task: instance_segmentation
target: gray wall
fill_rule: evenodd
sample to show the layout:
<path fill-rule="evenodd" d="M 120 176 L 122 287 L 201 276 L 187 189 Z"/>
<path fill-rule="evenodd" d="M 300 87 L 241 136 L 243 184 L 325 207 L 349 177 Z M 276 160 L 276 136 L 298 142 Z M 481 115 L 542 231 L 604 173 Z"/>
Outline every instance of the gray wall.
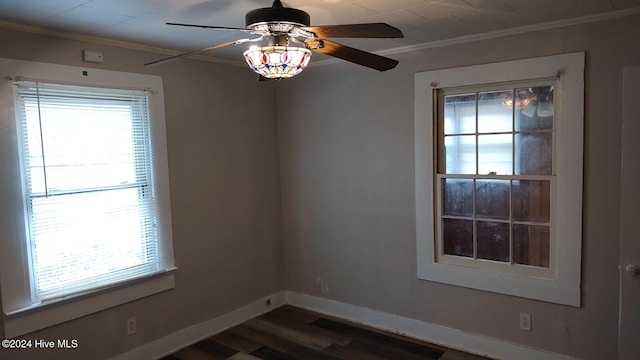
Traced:
<path fill-rule="evenodd" d="M 382 74 L 347 63 L 309 68 L 297 79 L 277 85 L 286 278 L 287 289 L 446 326 L 527 346 L 587 359 L 616 359 L 617 344 L 619 231 L 619 201 L 622 71 L 624 66 L 640 64 L 638 40 L 640 15 L 626 18 L 435 48 L 393 56 L 401 61 L 397 69 Z M 416 279 L 414 173 L 414 72 L 566 53 L 586 50 L 584 209 L 574 209 L 583 213 L 583 224 L 582 308 L 575 308 L 424 281 Z M 519 312 L 532 313 L 534 330 L 530 333 L 519 330 Z M 315 282 L 318 275 L 329 284 L 329 293 L 322 293 Z"/>
<path fill-rule="evenodd" d="M 142 64 L 163 56 L 119 48 L 5 30 L 0 30 L 0 57 L 159 75 L 163 76 L 164 82 L 174 248 L 177 270 L 176 289 L 27 335 L 31 339 L 78 339 L 79 349 L 54 353 L 50 350 L 9 352 L 0 349 L 0 359 L 97 359 L 108 358 L 184 328 L 210 319 L 283 289 L 281 215 L 280 207 L 278 147 L 274 84 L 258 82 L 247 69 L 191 60 L 183 60 L 145 69 Z M 82 48 L 104 52 L 104 64 L 89 64 L 81 62 Z M 126 337 L 125 324 L 129 316 L 137 316 L 138 334 Z M 0 230 L 0 239 L 6 231 Z"/>

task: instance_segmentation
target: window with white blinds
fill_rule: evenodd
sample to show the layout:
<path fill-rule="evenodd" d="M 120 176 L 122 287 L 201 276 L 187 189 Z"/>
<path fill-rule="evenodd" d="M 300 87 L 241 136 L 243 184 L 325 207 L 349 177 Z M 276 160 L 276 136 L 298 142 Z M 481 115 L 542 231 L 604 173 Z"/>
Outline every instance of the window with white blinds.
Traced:
<path fill-rule="evenodd" d="M 106 287 L 163 270 L 161 266 L 158 230 L 158 211 L 148 98 L 148 92 L 19 81 L 15 99 L 19 126 L 30 269 L 35 303 Z"/>

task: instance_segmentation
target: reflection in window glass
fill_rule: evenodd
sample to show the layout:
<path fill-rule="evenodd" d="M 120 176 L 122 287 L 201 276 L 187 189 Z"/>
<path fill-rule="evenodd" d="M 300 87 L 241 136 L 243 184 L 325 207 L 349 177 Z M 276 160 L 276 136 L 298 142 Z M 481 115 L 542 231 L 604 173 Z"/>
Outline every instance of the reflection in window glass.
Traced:
<path fill-rule="evenodd" d="M 473 215 L 473 180 L 463 179 L 443 179 L 443 186 L 444 190 L 443 199 L 443 211 L 444 215 L 455 216 L 464 216 L 469 217 Z"/>
<path fill-rule="evenodd" d="M 513 126 L 513 112 L 512 107 L 506 104 L 505 99 L 509 98 L 512 94 L 512 90 L 484 92 L 478 93 L 478 133 L 497 133 L 512 132 Z"/>
<path fill-rule="evenodd" d="M 505 175 L 509 175 L 513 174 L 512 138 L 512 134 L 500 134 L 496 135 L 478 135 L 478 173 L 484 175 L 492 174 Z"/>
<path fill-rule="evenodd" d="M 550 248 L 550 227 L 519 224 L 513 224 L 513 263 L 549 268 Z"/>
<path fill-rule="evenodd" d="M 553 97 L 553 85 L 517 86 L 512 88 L 445 94 L 440 99 L 445 106 L 440 123 L 444 128 L 438 141 L 444 148 L 444 166 L 440 166 L 441 174 L 439 197 L 441 201 L 440 215 L 442 222 L 442 254 L 514 264 L 549 268 L 550 259 L 551 203 L 551 184 L 553 173 L 553 126 L 554 120 Z"/>
<path fill-rule="evenodd" d="M 444 131 L 445 135 L 465 134 L 476 133 L 476 94 L 460 94 L 462 95 L 445 96 L 444 105 Z"/>
<path fill-rule="evenodd" d="M 509 223 L 503 223 L 479 221 L 477 224 L 477 258 L 505 262 L 510 262 L 510 248 L 509 227 Z"/>
<path fill-rule="evenodd" d="M 543 180 L 538 181 L 534 180 L 513 180 L 512 199 L 513 220 L 518 221 L 529 222 L 548 223 L 550 220 L 550 185 L 549 181 Z"/>
<path fill-rule="evenodd" d="M 516 131 L 549 130 L 553 129 L 554 116 L 553 101 L 553 86 L 543 86 L 541 87 L 534 87 L 526 89 L 531 95 L 530 101 L 527 102 L 525 106 L 515 112 L 515 127 Z M 515 91 L 523 91 L 524 89 L 518 89 Z"/>
<path fill-rule="evenodd" d="M 445 136 L 445 156 L 446 172 L 450 174 L 476 174 L 476 136 Z"/>
<path fill-rule="evenodd" d="M 444 253 L 448 255 L 454 255 L 466 257 L 473 257 L 473 221 L 454 219 L 443 219 L 443 229 Z"/>
<path fill-rule="evenodd" d="M 509 198 L 510 196 L 509 181 L 501 180 L 476 180 L 476 213 L 478 218 L 509 220 Z"/>
<path fill-rule="evenodd" d="M 515 135 L 515 145 L 516 157 L 515 155 L 516 166 L 515 173 L 518 175 L 552 175 L 552 134 L 549 132 L 543 132 L 541 133 L 519 133 Z"/>

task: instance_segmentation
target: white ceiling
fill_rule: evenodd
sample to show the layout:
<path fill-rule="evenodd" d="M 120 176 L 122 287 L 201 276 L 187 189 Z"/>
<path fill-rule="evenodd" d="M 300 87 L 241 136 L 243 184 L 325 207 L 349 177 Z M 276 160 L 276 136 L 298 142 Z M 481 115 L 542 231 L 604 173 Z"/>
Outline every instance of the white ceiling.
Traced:
<path fill-rule="evenodd" d="M 370 22 L 385 22 L 401 29 L 406 37 L 402 39 L 337 39 L 338 42 L 365 50 L 390 54 L 395 48 L 412 47 L 435 42 L 584 17 L 596 17 L 640 10 L 640 0 L 283 0 L 284 6 L 302 9 L 310 14 L 312 25 L 323 25 Z M 188 51 L 244 37 L 246 34 L 230 31 L 170 26 L 164 22 L 172 22 L 237 27 L 245 27 L 244 17 L 246 12 L 256 8 L 271 6 L 273 0 L 0 0 L 0 27 L 24 26 L 32 30 L 71 33 L 87 36 L 105 38 L 166 49 Z M 215 58 L 242 60 L 242 48 L 248 44 L 208 53 Z"/>

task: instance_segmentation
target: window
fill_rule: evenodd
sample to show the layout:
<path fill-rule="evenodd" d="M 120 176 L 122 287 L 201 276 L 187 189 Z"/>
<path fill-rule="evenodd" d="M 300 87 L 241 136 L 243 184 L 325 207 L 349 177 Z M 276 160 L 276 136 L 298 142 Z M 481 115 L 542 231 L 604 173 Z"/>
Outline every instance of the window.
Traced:
<path fill-rule="evenodd" d="M 107 285 L 142 274 L 156 272 L 159 268 L 158 258 L 157 209 L 149 128 L 148 95 L 145 91 L 119 91 L 115 89 L 99 89 L 20 81 L 16 98 L 22 138 L 22 160 L 25 183 L 25 196 L 34 287 L 34 299 L 39 302 Z"/>
<path fill-rule="evenodd" d="M 549 277 L 550 259 L 551 237 L 551 191 L 554 187 L 553 164 L 553 97 L 555 80 L 513 84 L 502 84 L 478 88 L 441 89 L 436 91 L 437 101 L 436 106 L 437 128 L 435 141 L 437 145 L 436 184 L 436 236 L 437 256 L 440 262 Z"/>
<path fill-rule="evenodd" d="M 421 73 L 416 74 L 416 169 L 418 278 L 576 306 L 580 304 L 580 267 L 581 249 L 583 54 L 565 55 Z"/>
<path fill-rule="evenodd" d="M 35 308 L 45 308 L 70 300 L 86 301 L 93 294 L 105 296 L 110 290 L 125 291 L 128 284 L 162 277 L 173 268 L 170 231 L 166 211 L 166 162 L 157 156 L 162 133 L 154 130 L 163 122 L 155 117 L 159 93 L 153 89 L 132 90 L 116 86 L 69 85 L 50 81 L 37 81 L 15 76 L 13 82 L 17 140 L 22 187 L 24 216 L 23 257 L 15 266 L 22 268 L 28 274 L 24 284 L 18 284 L 28 295 L 21 298 L 9 292 L 5 300 L 5 289 L 3 285 L 3 309 L 17 318 Z M 155 290 L 167 289 L 166 278 L 164 284 Z M 3 277 L 3 284 L 11 282 Z"/>

